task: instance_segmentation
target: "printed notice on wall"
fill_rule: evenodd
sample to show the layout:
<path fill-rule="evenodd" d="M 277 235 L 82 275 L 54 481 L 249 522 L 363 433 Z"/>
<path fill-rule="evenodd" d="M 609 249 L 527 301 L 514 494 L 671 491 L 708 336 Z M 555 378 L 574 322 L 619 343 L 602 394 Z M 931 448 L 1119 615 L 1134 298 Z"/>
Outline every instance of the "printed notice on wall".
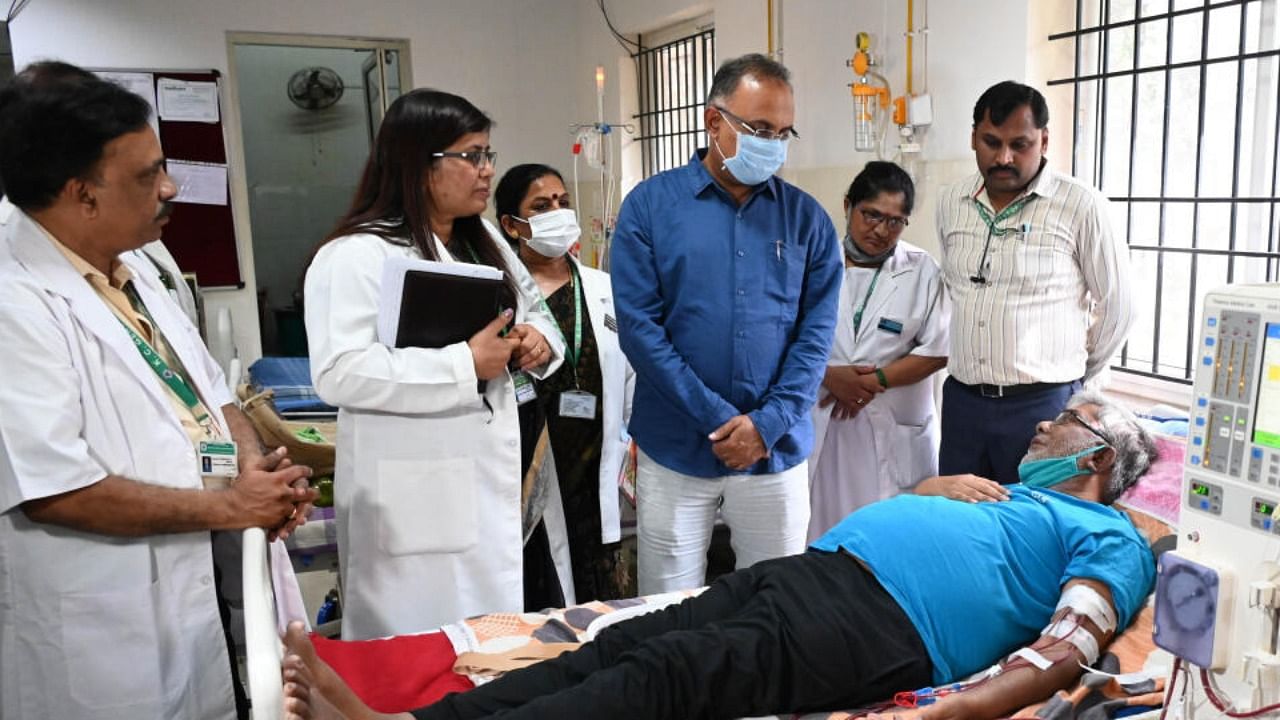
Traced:
<path fill-rule="evenodd" d="M 155 87 L 155 81 L 153 73 L 132 72 L 99 71 L 95 73 L 101 78 L 116 84 L 143 98 L 148 103 L 152 112 L 149 123 L 158 135 L 158 114 Z"/>
<path fill-rule="evenodd" d="M 224 206 L 228 204 L 227 185 L 227 169 L 226 164 L 200 163 L 176 160 L 168 160 L 167 165 L 167 172 L 178 189 L 177 195 L 173 198 L 174 202 Z"/>
<path fill-rule="evenodd" d="M 177 121 L 217 123 L 219 119 L 217 84 L 213 82 L 185 81 L 168 78 L 160 78 L 157 84 L 158 103 L 160 118 L 166 121 Z"/>

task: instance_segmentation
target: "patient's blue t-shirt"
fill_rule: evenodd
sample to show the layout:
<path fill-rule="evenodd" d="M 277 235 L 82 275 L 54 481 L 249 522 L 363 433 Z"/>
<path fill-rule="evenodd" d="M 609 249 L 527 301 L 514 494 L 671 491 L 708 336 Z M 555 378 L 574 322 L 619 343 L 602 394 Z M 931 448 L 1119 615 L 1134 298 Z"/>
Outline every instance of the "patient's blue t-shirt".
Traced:
<path fill-rule="evenodd" d="M 1121 511 L 1051 490 L 1014 485 L 1006 502 L 969 503 L 936 496 L 902 495 L 858 509 L 810 546 L 830 552 L 842 548 L 864 561 L 916 626 L 933 662 L 935 684 L 966 677 L 1036 639 L 1050 620 L 1065 584 L 1076 578 L 1095 579 L 1110 587 L 1122 630 L 1142 607 L 1155 579 L 1154 559 L 1146 542 Z"/>

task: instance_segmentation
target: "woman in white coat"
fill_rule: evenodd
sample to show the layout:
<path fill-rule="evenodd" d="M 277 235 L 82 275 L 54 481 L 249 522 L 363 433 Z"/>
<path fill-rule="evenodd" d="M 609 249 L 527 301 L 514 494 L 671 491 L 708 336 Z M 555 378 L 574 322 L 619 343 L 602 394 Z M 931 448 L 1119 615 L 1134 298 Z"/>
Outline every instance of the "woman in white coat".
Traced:
<path fill-rule="evenodd" d="M 523 611 L 521 500 L 521 437 L 517 409 L 532 378 L 555 370 L 563 352 L 549 316 L 539 309 L 537 288 L 516 257 L 479 217 L 487 204 L 495 157 L 489 146 L 490 119 L 462 97 L 421 88 L 400 97 L 388 110 L 351 207 L 315 255 L 305 279 L 305 316 L 315 388 L 324 401 L 339 407 L 335 489 L 340 563 L 344 594 L 344 640 L 420 632 L 475 614 Z M 377 321 L 383 265 L 388 259 L 404 257 L 488 265 L 504 272 L 500 314 L 469 340 L 437 349 L 389 347 L 378 342 Z"/>
<path fill-rule="evenodd" d="M 569 251 L 580 237 L 580 228 L 561 174 L 547 165 L 527 164 L 506 171 L 495 192 L 495 209 L 504 237 L 517 248 L 520 258 L 535 280 L 565 342 L 566 361 L 553 375 L 538 383 L 539 401 L 543 404 L 568 533 L 574 588 L 578 602 L 632 597 L 635 593 L 634 568 L 621 549 L 618 477 L 630 443 L 624 427 L 630 410 L 634 374 L 619 346 L 609 274 L 583 265 Z"/>
<path fill-rule="evenodd" d="M 838 320 L 828 366 L 814 411 L 815 442 L 809 465 L 811 488 L 810 540 L 817 538 L 858 507 L 895 495 L 936 474 L 939 436 L 932 384 L 926 380 L 946 364 L 948 350 L 949 304 L 938 264 L 923 250 L 899 240 L 914 204 L 914 185 L 906 172 L 892 162 L 869 162 L 851 184 L 844 201 L 848 229 L 844 240 L 845 268 Z"/>

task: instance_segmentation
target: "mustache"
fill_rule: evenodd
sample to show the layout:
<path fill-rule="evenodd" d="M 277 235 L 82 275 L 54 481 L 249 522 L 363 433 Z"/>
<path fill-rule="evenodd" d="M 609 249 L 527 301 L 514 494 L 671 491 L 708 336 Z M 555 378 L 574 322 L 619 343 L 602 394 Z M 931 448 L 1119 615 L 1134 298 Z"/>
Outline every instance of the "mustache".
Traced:
<path fill-rule="evenodd" d="M 1017 175 L 1019 170 L 1014 166 L 998 166 L 993 166 L 988 169 L 988 173 L 1000 172 L 1001 171 L 1008 172 Z"/>
<path fill-rule="evenodd" d="M 172 215 L 174 208 L 174 203 L 167 201 L 161 203 L 155 218 L 156 221 L 166 218 Z"/>

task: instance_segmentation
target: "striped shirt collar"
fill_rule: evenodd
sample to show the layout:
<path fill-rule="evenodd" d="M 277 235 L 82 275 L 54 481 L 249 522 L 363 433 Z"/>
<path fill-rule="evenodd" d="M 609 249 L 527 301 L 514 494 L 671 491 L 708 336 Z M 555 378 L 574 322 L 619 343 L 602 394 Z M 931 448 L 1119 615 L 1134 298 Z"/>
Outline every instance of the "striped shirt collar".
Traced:
<path fill-rule="evenodd" d="M 1043 159 L 1041 169 L 1024 190 L 1010 202 L 1014 202 L 1023 197 L 1033 195 L 1041 197 L 1049 197 L 1053 195 L 1060 181 L 1055 170 L 1050 166 L 1047 159 Z M 985 179 L 980 172 L 974 175 L 968 183 L 963 183 L 957 186 L 963 197 L 967 197 L 976 201 L 981 201 L 988 207 L 994 208 L 985 191 Z"/>

